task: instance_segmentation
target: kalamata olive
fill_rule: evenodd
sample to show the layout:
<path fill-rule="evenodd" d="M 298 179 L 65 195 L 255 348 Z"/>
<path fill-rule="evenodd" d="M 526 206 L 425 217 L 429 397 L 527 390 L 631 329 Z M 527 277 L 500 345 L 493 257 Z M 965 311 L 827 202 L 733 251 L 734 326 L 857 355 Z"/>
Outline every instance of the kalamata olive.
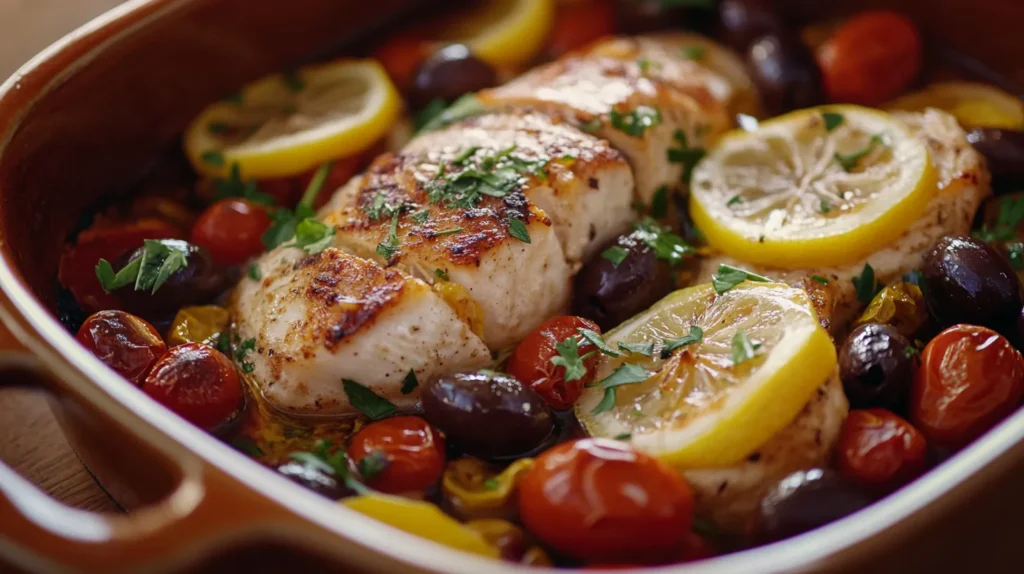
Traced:
<path fill-rule="evenodd" d="M 1017 315 L 1022 305 L 1020 283 L 1009 262 L 983 241 L 968 236 L 948 236 L 943 238 L 926 254 L 922 269 L 925 299 L 932 314 L 943 326 L 964 323 L 986 326 L 1002 332 L 1012 332 Z"/>
<path fill-rule="evenodd" d="M 854 408 L 865 408 L 874 407 L 895 408 L 902 404 L 908 395 L 914 371 L 913 348 L 910 342 L 892 326 L 876 323 L 867 323 L 854 329 L 840 348 L 839 355 L 840 374 L 846 394 Z"/>
<path fill-rule="evenodd" d="M 601 247 L 583 267 L 574 279 L 573 313 L 592 320 L 604 330 L 611 329 L 662 298 L 672 290 L 673 285 L 671 268 L 667 262 L 656 258 L 655 252 L 631 233 L 618 237 Z"/>
<path fill-rule="evenodd" d="M 227 287 L 227 278 L 213 260 L 207 250 L 182 240 L 164 239 L 159 241 L 173 249 L 186 250 L 187 265 L 171 274 L 155 293 L 143 290 L 135 290 L 134 285 L 130 284 L 113 292 L 121 304 L 126 310 L 152 321 L 166 320 L 172 317 L 179 308 L 209 302 Z M 141 247 L 122 258 L 114 269 L 120 270 L 144 254 L 145 248 Z"/>
<path fill-rule="evenodd" d="M 747 67 L 757 87 L 766 111 L 770 114 L 777 114 L 796 109 L 809 107 L 822 103 L 825 98 L 821 74 L 814 56 L 810 50 L 798 37 L 785 34 L 768 34 L 754 41 L 747 50 Z"/>
<path fill-rule="evenodd" d="M 426 419 L 444 432 L 451 441 L 470 454 L 485 458 L 509 457 L 525 453 L 539 446 L 554 430 L 554 419 L 550 409 L 537 393 L 509 375 L 487 371 L 460 373 L 436 379 L 427 384 L 422 395 L 422 405 Z"/>
<path fill-rule="evenodd" d="M 293 482 L 297 483 L 333 500 L 341 498 L 350 492 L 334 475 L 327 472 L 319 466 L 296 461 L 292 461 L 276 467 L 277 472 L 285 476 Z"/>
<path fill-rule="evenodd" d="M 986 159 L 994 184 L 1013 183 L 1024 182 L 1024 131 L 993 128 L 976 128 L 967 133 L 967 139 Z"/>
<path fill-rule="evenodd" d="M 473 92 L 496 85 L 497 75 L 494 69 L 488 64 L 470 53 L 469 47 L 454 43 L 441 49 L 426 60 L 420 67 L 415 78 L 412 93 L 412 97 L 415 105 L 422 106 L 436 99 L 452 101 L 466 93 Z"/>
<path fill-rule="evenodd" d="M 153 366 L 167 350 L 167 346 L 153 326 L 142 319 L 123 311 L 113 310 L 96 312 L 85 321 L 77 332 L 76 339 L 91 352 L 108 366 L 136 385 L 141 385 Z"/>
<path fill-rule="evenodd" d="M 721 32 L 721 36 L 729 46 L 738 51 L 745 51 L 753 41 L 765 35 L 783 33 L 786 27 L 782 20 L 776 7 L 773 6 L 771 0 L 720 0 L 718 8 Z"/>
<path fill-rule="evenodd" d="M 815 468 L 796 472 L 783 479 L 766 494 L 761 503 L 758 524 L 759 538 L 765 542 L 777 541 L 806 532 L 844 517 L 866 507 L 872 502 L 871 497 L 851 481 L 831 470 Z"/>

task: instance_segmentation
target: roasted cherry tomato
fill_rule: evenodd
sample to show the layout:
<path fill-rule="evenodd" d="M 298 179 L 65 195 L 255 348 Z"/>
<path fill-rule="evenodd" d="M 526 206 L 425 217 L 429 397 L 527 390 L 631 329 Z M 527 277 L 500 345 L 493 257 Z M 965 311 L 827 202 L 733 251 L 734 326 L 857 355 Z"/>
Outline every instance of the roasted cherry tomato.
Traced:
<path fill-rule="evenodd" d="M 988 328 L 971 325 L 957 325 L 942 332 L 929 342 L 921 354 L 922 363 L 915 376 L 911 394 L 910 419 L 930 442 L 938 446 L 953 448 L 961 447 L 977 438 L 1013 411 L 1024 396 L 1024 357 L 1002 336 Z"/>
<path fill-rule="evenodd" d="M 59 282 L 70 291 L 82 308 L 88 312 L 120 308 L 119 300 L 113 295 L 105 292 L 98 281 L 95 270 L 99 259 L 105 259 L 111 262 L 117 261 L 120 257 L 142 245 L 145 239 L 182 238 L 182 232 L 175 226 L 159 219 L 143 219 L 133 223 L 89 228 L 80 233 L 75 244 L 65 248 L 60 260 L 58 275 Z"/>
<path fill-rule="evenodd" d="M 423 418 L 416 416 L 398 416 L 371 423 L 354 435 L 348 448 L 348 455 L 357 466 L 369 486 L 382 492 L 393 494 L 422 491 L 436 484 L 445 467 L 445 443 L 443 437 Z M 369 457 L 374 457 L 369 461 L 363 461 Z"/>
<path fill-rule="evenodd" d="M 916 78 L 922 66 L 922 43 L 919 32 L 912 21 L 897 13 L 889 11 L 869 11 L 852 17 L 837 29 L 832 37 L 818 48 L 817 57 L 823 75 L 827 93 L 833 102 L 877 105 L 898 95 Z"/>
<path fill-rule="evenodd" d="M 263 252 L 262 236 L 272 223 L 266 209 L 245 199 L 229 198 L 220 201 L 210 206 L 198 219 L 192 229 L 191 242 L 208 250 L 217 264 L 225 266 L 238 265 Z"/>
<path fill-rule="evenodd" d="M 242 397 L 240 380 L 230 359 L 212 347 L 196 343 L 190 343 L 172 348 L 160 359 L 146 378 L 142 388 L 148 395 L 192 423 L 205 429 L 213 429 L 230 419 L 240 406 Z"/>
<path fill-rule="evenodd" d="M 907 421 L 888 410 L 875 408 L 864 410 L 855 410 L 850 412 L 842 428 L 837 449 L 838 467 L 844 475 L 866 486 L 878 488 L 886 491 L 895 489 L 915 478 L 925 470 L 927 449 L 924 436 Z"/>
<path fill-rule="evenodd" d="M 530 386 L 553 408 L 562 410 L 571 408 L 580 395 L 585 384 L 592 380 L 597 357 L 593 356 L 583 362 L 586 372 L 579 380 L 565 381 L 566 369 L 551 362 L 552 358 L 560 355 L 555 346 L 570 337 L 580 338 L 578 329 L 582 328 L 600 332 L 599 327 L 591 321 L 575 316 L 557 316 L 545 322 L 532 332 L 519 344 L 507 365 L 507 372 L 524 384 Z M 579 357 L 596 350 L 592 344 L 579 345 Z"/>
<path fill-rule="evenodd" d="M 614 34 L 616 30 L 615 2 L 611 0 L 594 0 L 585 2 L 563 2 L 558 5 L 555 23 L 545 48 L 545 55 L 552 59 L 557 58 L 570 51 L 575 50 L 601 37 Z"/>
<path fill-rule="evenodd" d="M 122 311 L 106 310 L 92 315 L 82 324 L 75 338 L 91 352 L 108 366 L 136 385 L 140 385 L 155 364 L 168 348 L 153 326 L 141 318 Z"/>
<path fill-rule="evenodd" d="M 523 525 L 545 543 L 561 553 L 590 562 L 633 562 L 656 563 L 675 557 L 691 535 L 693 502 L 691 490 L 679 473 L 648 455 L 634 450 L 622 441 L 588 438 L 561 444 L 543 453 L 520 481 L 519 509 Z"/>

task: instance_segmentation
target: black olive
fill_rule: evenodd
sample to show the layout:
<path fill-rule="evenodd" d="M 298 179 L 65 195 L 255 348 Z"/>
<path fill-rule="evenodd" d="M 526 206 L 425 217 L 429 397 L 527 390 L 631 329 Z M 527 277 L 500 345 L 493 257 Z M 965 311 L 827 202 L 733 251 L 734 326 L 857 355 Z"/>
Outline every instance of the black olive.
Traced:
<path fill-rule="evenodd" d="M 729 46 L 738 51 L 742 52 L 746 50 L 755 39 L 770 34 L 777 34 L 785 32 L 786 27 L 777 9 L 770 0 L 720 0 L 718 7 L 719 24 L 721 29 L 720 35 Z"/>
<path fill-rule="evenodd" d="M 766 494 L 761 503 L 758 524 L 758 538 L 764 543 L 777 541 L 809 531 L 851 514 L 871 504 L 871 497 L 850 481 L 834 471 L 816 468 L 791 474 L 783 479 Z"/>
<path fill-rule="evenodd" d="M 335 475 L 317 466 L 296 461 L 292 461 L 276 467 L 278 472 L 292 481 L 331 499 L 336 500 L 352 493 Z"/>
<path fill-rule="evenodd" d="M 941 239 L 925 256 L 922 268 L 923 290 L 928 307 L 934 317 L 944 326 L 967 323 L 985 326 L 1004 333 L 1012 334 L 1016 318 L 1022 306 L 1021 287 L 1018 279 L 1009 262 L 986 243 L 978 239 L 965 236 L 948 236 Z"/>
<path fill-rule="evenodd" d="M 452 101 L 465 94 L 497 85 L 497 73 L 490 65 L 472 54 L 466 46 L 457 44 L 444 47 L 426 60 L 420 67 L 415 77 L 411 95 L 414 105 L 421 107 L 434 100 Z"/>
<path fill-rule="evenodd" d="M 890 325 L 867 323 L 853 330 L 839 349 L 839 368 L 844 390 L 853 408 L 863 408 L 878 407 L 895 409 L 904 403 L 910 389 L 914 370 L 913 348 L 910 342 Z"/>
<path fill-rule="evenodd" d="M 669 293 L 673 287 L 672 270 L 667 261 L 656 258 L 654 251 L 636 237 L 635 233 L 620 236 L 600 247 L 574 278 L 573 313 L 594 321 L 604 330 L 610 329 L 648 307 Z M 624 254 L 623 258 L 618 263 L 615 256 Z M 605 254 L 612 247 L 612 251 Z"/>
<path fill-rule="evenodd" d="M 814 56 L 808 47 L 797 36 L 785 34 L 770 34 L 761 37 L 754 41 L 747 50 L 747 67 L 757 87 L 766 111 L 772 115 L 816 105 L 825 102 L 825 97 L 821 73 Z"/>
<path fill-rule="evenodd" d="M 550 408 L 538 394 L 509 375 L 490 371 L 460 373 L 442 377 L 428 383 L 422 393 L 422 406 L 425 418 L 468 454 L 488 459 L 501 459 L 525 454 L 535 449 L 553 435 L 555 420 Z"/>
<path fill-rule="evenodd" d="M 1000 186 L 1004 184 L 1016 184 L 1024 182 L 1024 131 L 993 128 L 976 128 L 967 133 L 967 139 L 986 159 L 995 185 Z"/>
<path fill-rule="evenodd" d="M 154 322 L 160 322 L 169 319 L 182 307 L 201 304 L 208 304 L 218 295 L 227 288 L 229 278 L 217 267 L 206 249 L 181 240 L 169 239 L 161 239 L 160 242 L 175 249 L 186 250 L 187 256 L 187 265 L 169 276 L 155 293 L 142 290 L 135 290 L 134 285 L 128 285 L 113 292 L 126 311 Z M 145 248 L 141 247 L 120 259 L 114 269 L 119 270 L 143 255 Z"/>

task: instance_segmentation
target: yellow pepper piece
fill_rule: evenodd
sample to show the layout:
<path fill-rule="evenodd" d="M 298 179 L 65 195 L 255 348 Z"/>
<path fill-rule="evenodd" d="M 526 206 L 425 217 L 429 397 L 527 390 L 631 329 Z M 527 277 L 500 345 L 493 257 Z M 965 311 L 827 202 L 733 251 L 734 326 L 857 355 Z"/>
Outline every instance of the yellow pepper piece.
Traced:
<path fill-rule="evenodd" d="M 442 488 L 446 496 L 459 515 L 470 516 L 492 516 L 505 509 L 514 494 L 519 478 L 533 465 L 533 459 L 525 458 L 515 461 L 499 474 L 492 473 L 486 464 L 477 459 L 467 457 L 451 462 L 447 467 L 442 478 Z"/>
<path fill-rule="evenodd" d="M 928 314 L 921 289 L 916 284 L 901 282 L 886 287 L 874 297 L 854 326 L 858 326 L 866 323 L 879 323 L 889 325 L 908 338 L 912 338 L 927 320 Z"/>
<path fill-rule="evenodd" d="M 343 499 L 342 504 L 353 510 L 376 519 L 405 532 L 416 535 L 459 550 L 498 559 L 498 550 L 479 532 L 468 527 L 445 514 L 436 506 L 427 502 L 413 500 L 395 496 L 373 493 Z"/>
<path fill-rule="evenodd" d="M 229 320 L 229 312 L 220 306 L 203 306 L 185 307 L 179 310 L 171 324 L 168 336 L 168 345 L 173 346 L 188 343 L 202 343 L 210 345 L 214 345 L 219 334 L 226 330 Z"/>

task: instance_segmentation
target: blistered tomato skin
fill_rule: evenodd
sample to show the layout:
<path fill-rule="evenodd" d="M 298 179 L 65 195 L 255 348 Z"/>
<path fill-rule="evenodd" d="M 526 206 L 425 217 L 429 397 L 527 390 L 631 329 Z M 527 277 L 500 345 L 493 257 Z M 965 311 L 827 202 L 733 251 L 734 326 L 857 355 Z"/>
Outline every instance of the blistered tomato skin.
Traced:
<path fill-rule="evenodd" d="M 786 477 L 766 493 L 761 503 L 757 526 L 757 538 L 766 543 L 785 539 L 814 529 L 849 515 L 871 504 L 872 498 L 857 485 L 835 471 L 817 468 L 796 472 Z"/>
<path fill-rule="evenodd" d="M 925 436 L 930 444 L 953 449 L 962 447 L 979 437 L 1015 410 L 1024 396 L 1024 358 L 1003 336 L 988 328 L 971 325 L 957 325 L 942 332 L 928 343 L 921 355 L 922 363 L 914 379 L 910 405 L 910 419 Z"/>
<path fill-rule="evenodd" d="M 905 403 L 914 374 L 914 350 L 910 342 L 891 326 L 869 322 L 854 329 L 840 347 L 838 360 L 841 380 L 846 394 L 854 408 L 880 407 L 893 408 Z"/>
<path fill-rule="evenodd" d="M 381 451 L 387 461 L 383 470 L 374 476 L 364 478 L 370 487 L 385 493 L 394 494 L 424 491 L 437 483 L 445 467 L 445 441 L 441 434 L 424 419 L 417 416 L 398 416 L 371 423 L 354 435 L 347 450 L 349 457 L 358 466 L 361 460 L 377 451 Z"/>
<path fill-rule="evenodd" d="M 145 380 L 142 390 L 151 397 L 190 422 L 207 430 L 211 430 L 228 421 L 241 405 L 242 393 L 239 377 L 230 359 L 212 347 L 195 342 L 171 348 L 156 364 Z"/>
<path fill-rule="evenodd" d="M 830 100 L 834 102 L 867 105 L 878 105 L 896 96 L 914 81 L 921 69 L 923 48 L 919 32 L 913 22 L 898 13 L 887 11 L 870 11 L 853 16 L 837 29 L 831 38 L 818 48 L 817 57 Z"/>
<path fill-rule="evenodd" d="M 579 328 L 600 331 L 599 327 L 591 321 L 580 317 L 566 315 L 555 317 L 542 324 L 525 338 L 516 349 L 507 364 L 507 372 L 539 394 L 549 406 L 557 410 L 563 410 L 571 408 L 582 392 L 584 385 L 592 380 L 597 357 L 593 356 L 584 361 L 586 372 L 581 379 L 565 382 L 565 368 L 552 363 L 551 359 L 559 355 L 555 345 L 570 337 L 579 337 Z M 579 356 L 583 356 L 597 349 L 591 344 L 579 345 Z"/>
<path fill-rule="evenodd" d="M 883 409 L 851 410 L 841 431 L 837 451 L 837 463 L 843 475 L 865 486 L 888 491 L 900 487 L 925 471 L 927 448 L 924 436 L 908 422 L 890 411 Z"/>
<path fill-rule="evenodd" d="M 154 327 L 144 320 L 123 311 L 107 310 L 93 314 L 82 324 L 75 338 L 93 354 L 112 369 L 136 385 L 140 385 L 157 361 L 166 352 L 167 347 Z"/>
<path fill-rule="evenodd" d="M 191 243 L 206 248 L 218 265 L 229 266 L 238 265 L 264 251 L 261 237 L 271 224 L 271 220 L 265 208 L 243 199 L 223 199 L 210 206 L 198 219 L 192 228 Z"/>
<path fill-rule="evenodd" d="M 691 534 L 693 503 L 691 490 L 679 473 L 646 454 L 636 451 L 621 441 L 587 438 L 561 444 L 547 451 L 536 459 L 534 466 L 523 477 L 519 485 L 520 516 L 527 529 L 560 553 L 589 562 L 632 562 L 655 563 L 671 559 L 677 555 Z"/>

